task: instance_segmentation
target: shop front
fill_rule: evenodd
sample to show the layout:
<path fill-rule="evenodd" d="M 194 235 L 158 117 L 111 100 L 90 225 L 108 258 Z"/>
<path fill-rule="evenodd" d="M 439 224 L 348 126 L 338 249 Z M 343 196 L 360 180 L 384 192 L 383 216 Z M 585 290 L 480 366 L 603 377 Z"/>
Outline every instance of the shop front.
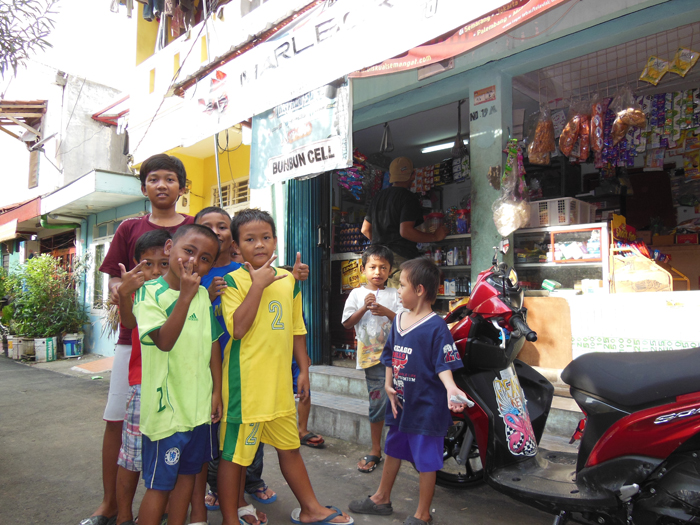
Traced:
<path fill-rule="evenodd" d="M 447 311 L 450 301 L 468 296 L 470 284 L 490 263 L 494 248 L 502 239 L 494 224 L 492 205 L 500 195 L 489 182 L 488 171 L 505 167 L 508 138 L 527 139 L 530 128 L 536 128 L 540 103 L 546 103 L 562 124 L 554 120 L 555 145 L 546 164 L 528 157 L 527 140 L 521 143 L 531 211 L 528 224 L 507 237 L 510 249 L 503 259 L 516 268 L 522 285 L 529 290 L 525 301 L 531 326 L 541 334 L 538 343 L 528 345 L 522 354 L 530 364 L 559 369 L 584 352 L 663 350 L 696 346 L 698 341 L 688 329 L 696 312 L 699 263 L 692 245 L 676 243 L 696 240 L 690 223 L 680 224 L 679 218 L 693 219 L 695 124 L 692 119 L 698 105 L 687 103 L 674 109 L 673 101 L 690 100 L 700 83 L 691 68 L 684 76 L 669 73 L 655 85 L 639 80 L 651 56 L 672 62 L 679 48 L 695 49 L 700 32 L 692 20 L 700 19 L 696 3 L 672 1 L 630 11 L 613 2 L 593 14 L 565 4 L 538 19 L 537 29 L 557 38 L 540 37 L 539 45 L 520 49 L 529 36 L 527 24 L 519 30 L 454 60 L 454 68 L 420 82 L 406 72 L 353 81 L 353 134 L 356 170 L 335 171 L 331 191 L 333 236 L 330 244 L 329 359 L 354 361 L 352 332 L 342 329 L 340 319 L 347 291 L 358 282 L 355 266 L 366 240 L 358 231 L 372 195 L 382 187 L 390 158 L 410 156 L 417 168 L 417 192 L 421 193 L 426 221 L 448 221 L 452 233 L 442 242 L 421 247 L 442 267 L 443 290 L 435 305 L 437 311 Z M 650 126 L 628 130 L 634 142 L 636 132 L 647 140 L 643 148 L 640 140 L 615 157 L 606 149 L 604 159 L 592 149 L 585 155 L 561 155 L 560 137 L 577 104 L 590 107 L 601 98 L 613 99 L 627 85 L 643 111 L 644 100 L 672 96 L 670 114 L 687 111 L 690 123 L 670 128 L 670 136 Z M 461 136 L 468 141 L 468 157 L 452 157 L 458 130 L 458 111 L 462 122 Z M 625 235 L 636 229 L 640 239 L 653 227 L 661 233 L 642 246 Z M 391 132 L 390 150 L 381 151 L 386 124 Z M 627 217 L 627 229 L 611 223 L 614 214 Z M 459 229 L 459 218 L 468 216 L 469 230 Z M 543 289 L 545 281 L 554 282 L 552 293 Z M 444 150 L 430 153 L 430 147 L 443 145 Z M 487 55 L 499 59 L 485 64 Z M 654 116 L 649 108 L 647 123 Z"/>

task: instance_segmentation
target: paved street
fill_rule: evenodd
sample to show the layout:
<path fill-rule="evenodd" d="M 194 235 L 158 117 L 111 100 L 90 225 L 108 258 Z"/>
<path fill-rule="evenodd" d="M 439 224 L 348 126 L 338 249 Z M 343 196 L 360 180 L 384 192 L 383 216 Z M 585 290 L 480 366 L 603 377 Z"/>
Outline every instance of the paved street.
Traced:
<path fill-rule="evenodd" d="M 90 515 L 101 499 L 100 451 L 103 429 L 102 414 L 108 389 L 107 374 L 101 374 L 106 379 L 93 381 L 89 374 L 79 377 L 23 365 L 0 356 L 0 525 L 50 524 L 55 525 L 77 525 L 81 519 Z M 371 474 L 360 474 L 355 467 L 358 458 L 369 451 L 343 441 L 329 439 L 323 451 L 301 447 L 312 482 L 321 501 L 347 510 L 347 502 L 373 492 L 381 476 L 380 469 Z M 523 525 L 551 523 L 551 517 L 513 501 L 485 486 L 464 492 L 437 488 L 433 504 L 435 524 L 487 524 L 516 523 Z M 384 517 L 354 515 L 356 523 L 387 524 L 402 523 L 406 517 L 414 512 L 418 495 L 418 475 L 410 465 L 405 465 L 399 475 L 393 496 L 395 515 Z M 274 451 L 270 449 L 266 454 L 265 481 L 280 495 L 276 503 L 263 507 L 271 525 L 289 523 L 289 513 L 296 505 L 292 494 L 281 476 Z M 220 512 L 210 512 L 210 525 L 220 525 Z M 144 490 L 140 486 L 135 504 L 136 511 Z"/>

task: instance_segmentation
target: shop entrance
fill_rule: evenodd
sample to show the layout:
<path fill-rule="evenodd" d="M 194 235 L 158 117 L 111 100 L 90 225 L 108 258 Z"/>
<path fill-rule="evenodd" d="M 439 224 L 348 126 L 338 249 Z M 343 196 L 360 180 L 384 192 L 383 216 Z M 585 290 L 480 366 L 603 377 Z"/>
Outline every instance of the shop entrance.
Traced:
<path fill-rule="evenodd" d="M 328 317 L 331 360 L 334 365 L 356 367 L 356 349 L 354 329 L 346 330 L 341 323 L 344 305 L 350 291 L 364 282 L 361 267 L 361 253 L 369 243 L 360 230 L 373 196 L 389 185 L 388 168 L 393 159 L 404 156 L 411 159 L 416 170 L 416 180 L 412 189 L 422 203 L 425 223 L 420 227 L 434 229 L 444 222 L 452 232 L 443 242 L 419 245 L 420 250 L 434 259 L 440 267 L 442 285 L 434 309 L 443 314 L 449 310 L 449 302 L 468 295 L 471 281 L 471 235 L 469 227 L 469 217 L 471 201 L 471 187 L 469 163 L 469 106 L 466 100 L 460 104 L 456 102 L 418 113 L 396 120 L 354 132 L 355 163 L 352 169 L 333 172 L 331 180 L 331 200 L 332 206 L 330 252 L 330 281 Z M 464 156 L 453 157 L 452 153 L 458 129 L 458 110 L 461 115 L 461 135 L 464 146 Z M 465 89 L 465 99 L 469 92 Z"/>

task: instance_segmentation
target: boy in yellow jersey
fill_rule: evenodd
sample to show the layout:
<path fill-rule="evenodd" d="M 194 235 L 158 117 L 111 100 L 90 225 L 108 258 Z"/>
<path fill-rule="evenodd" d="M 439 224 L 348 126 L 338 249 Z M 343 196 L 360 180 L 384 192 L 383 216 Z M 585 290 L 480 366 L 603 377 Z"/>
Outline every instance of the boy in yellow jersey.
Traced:
<path fill-rule="evenodd" d="M 277 243 L 274 221 L 268 213 L 252 209 L 239 212 L 230 223 L 234 244 L 244 258 L 244 266 L 225 276 L 227 287 L 222 297 L 223 312 L 230 338 L 224 353 L 222 389 L 223 413 L 220 430 L 221 458 L 218 477 L 219 497 L 224 525 L 231 525 L 247 522 L 256 525 L 260 523 L 252 506 L 237 508 L 245 480 L 245 467 L 251 463 L 261 441 L 277 449 L 281 471 L 302 508 L 292 511 L 291 522 L 308 524 L 353 523 L 352 519 L 335 507 L 324 507 L 316 500 L 301 454 L 290 368 L 293 354 L 300 368 L 297 389 L 300 400 L 309 395 L 308 365 L 300 288 L 288 271 L 271 267 Z"/>

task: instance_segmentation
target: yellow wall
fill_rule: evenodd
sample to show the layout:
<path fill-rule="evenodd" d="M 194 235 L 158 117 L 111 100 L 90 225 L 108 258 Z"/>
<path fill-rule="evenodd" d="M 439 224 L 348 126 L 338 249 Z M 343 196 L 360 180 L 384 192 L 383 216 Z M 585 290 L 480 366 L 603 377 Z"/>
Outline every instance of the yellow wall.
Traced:
<path fill-rule="evenodd" d="M 192 187 L 188 197 L 190 200 L 190 207 L 189 214 L 194 216 L 197 212 L 207 205 L 203 204 L 205 195 L 203 192 L 204 166 L 204 160 L 179 153 L 167 152 L 167 153 L 175 156 L 182 161 L 186 171 L 188 180 L 192 181 Z"/>
<path fill-rule="evenodd" d="M 219 157 L 220 169 L 220 175 L 222 184 L 238 178 L 249 176 L 250 162 L 250 146 L 241 145 L 234 151 L 227 153 L 220 153 Z M 204 172 L 203 189 L 204 193 L 207 197 L 205 206 L 209 206 L 210 200 L 211 188 L 217 185 L 215 159 L 213 155 L 204 160 Z"/>
<path fill-rule="evenodd" d="M 150 22 L 143 19 L 143 4 L 136 3 L 137 8 L 135 15 L 137 23 L 136 65 L 140 64 L 154 54 L 158 27 L 158 23 L 155 19 Z"/>

